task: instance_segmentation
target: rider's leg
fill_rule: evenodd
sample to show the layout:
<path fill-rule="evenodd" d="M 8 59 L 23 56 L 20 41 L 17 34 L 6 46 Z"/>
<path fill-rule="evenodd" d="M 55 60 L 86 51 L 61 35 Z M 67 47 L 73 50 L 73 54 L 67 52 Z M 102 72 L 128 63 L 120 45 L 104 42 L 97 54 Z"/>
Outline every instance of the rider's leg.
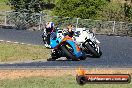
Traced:
<path fill-rule="evenodd" d="M 47 44 L 50 45 L 50 34 L 48 34 L 47 37 Z"/>

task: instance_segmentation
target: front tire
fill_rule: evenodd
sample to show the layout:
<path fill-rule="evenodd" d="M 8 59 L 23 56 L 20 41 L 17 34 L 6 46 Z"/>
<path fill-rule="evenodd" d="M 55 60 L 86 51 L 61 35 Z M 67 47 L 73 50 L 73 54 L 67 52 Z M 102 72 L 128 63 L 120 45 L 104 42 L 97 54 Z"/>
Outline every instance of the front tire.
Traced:
<path fill-rule="evenodd" d="M 79 61 L 80 59 L 74 56 L 73 53 L 69 52 L 65 45 L 63 45 L 62 44 L 61 49 L 65 54 L 67 59 L 71 59 L 75 61 Z"/>
<path fill-rule="evenodd" d="M 95 47 L 91 47 L 93 46 L 89 44 L 89 42 L 84 46 L 89 50 L 86 52 L 90 51 L 90 52 L 94 57 L 99 58 L 102 54 L 102 52 L 100 50 L 99 53 L 93 48 Z"/>
<path fill-rule="evenodd" d="M 52 57 L 48 59 L 46 60 L 48 61 L 55 61 L 57 59 Z"/>
<path fill-rule="evenodd" d="M 88 57 L 84 56 L 82 56 L 78 58 L 80 58 L 80 60 L 84 60 Z"/>

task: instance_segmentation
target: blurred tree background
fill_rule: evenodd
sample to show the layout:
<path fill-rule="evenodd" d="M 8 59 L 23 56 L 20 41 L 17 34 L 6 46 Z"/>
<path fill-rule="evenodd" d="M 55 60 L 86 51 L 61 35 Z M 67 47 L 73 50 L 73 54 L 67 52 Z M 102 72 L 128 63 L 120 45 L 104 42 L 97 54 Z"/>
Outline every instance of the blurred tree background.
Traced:
<path fill-rule="evenodd" d="M 42 11 L 50 11 L 49 15 L 59 16 L 68 17 L 76 18 L 91 19 L 102 20 L 121 21 L 132 22 L 132 0 L 8 0 L 8 2 L 11 6 L 14 11 L 22 12 L 35 13 L 40 13 Z"/>
<path fill-rule="evenodd" d="M 132 0 L 58 0 L 58 2 L 56 4 L 55 8 L 53 9 L 53 13 L 54 15 L 63 16 L 76 17 L 86 19 L 94 19 L 98 20 L 119 21 L 123 21 L 132 22 Z"/>
<path fill-rule="evenodd" d="M 7 0 L 9 1 L 8 4 L 10 4 L 12 9 L 17 12 L 25 12 L 29 13 L 30 12 L 35 13 L 33 12 L 38 13 L 43 10 L 47 9 L 51 9 L 55 7 L 54 0 Z"/>

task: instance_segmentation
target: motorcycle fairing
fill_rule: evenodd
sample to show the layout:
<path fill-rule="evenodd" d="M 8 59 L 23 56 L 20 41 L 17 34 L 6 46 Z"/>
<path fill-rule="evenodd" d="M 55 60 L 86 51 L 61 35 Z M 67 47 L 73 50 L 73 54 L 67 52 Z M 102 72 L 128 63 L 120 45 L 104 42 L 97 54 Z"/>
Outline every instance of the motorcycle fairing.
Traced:
<path fill-rule="evenodd" d="M 61 41 L 62 39 L 61 38 L 57 38 L 56 34 L 54 33 L 53 32 L 50 38 L 50 44 L 51 48 L 55 48 Z"/>
<path fill-rule="evenodd" d="M 70 45 L 72 46 L 70 47 L 72 47 L 74 51 L 74 55 L 77 57 L 78 57 L 82 56 L 82 53 L 80 49 L 75 43 L 76 42 L 74 42 L 70 40 L 65 41 Z"/>

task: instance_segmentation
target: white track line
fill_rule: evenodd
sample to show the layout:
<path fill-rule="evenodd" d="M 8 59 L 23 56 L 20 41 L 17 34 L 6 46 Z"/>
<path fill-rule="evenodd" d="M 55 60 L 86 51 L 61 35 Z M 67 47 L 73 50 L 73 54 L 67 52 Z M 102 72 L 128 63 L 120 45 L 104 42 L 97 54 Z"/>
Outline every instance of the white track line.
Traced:
<path fill-rule="evenodd" d="M 28 45 L 32 45 L 34 44 L 30 44 L 17 42 L 10 41 L 0 40 L 0 42 L 4 42 L 17 44 Z M 35 46 L 37 46 L 36 44 Z"/>
<path fill-rule="evenodd" d="M 11 43 L 11 41 L 6 41 L 7 43 Z"/>
<path fill-rule="evenodd" d="M 19 44 L 19 42 L 14 42 L 15 44 Z"/>
<path fill-rule="evenodd" d="M 0 40 L 0 42 L 3 42 L 5 40 Z"/>

